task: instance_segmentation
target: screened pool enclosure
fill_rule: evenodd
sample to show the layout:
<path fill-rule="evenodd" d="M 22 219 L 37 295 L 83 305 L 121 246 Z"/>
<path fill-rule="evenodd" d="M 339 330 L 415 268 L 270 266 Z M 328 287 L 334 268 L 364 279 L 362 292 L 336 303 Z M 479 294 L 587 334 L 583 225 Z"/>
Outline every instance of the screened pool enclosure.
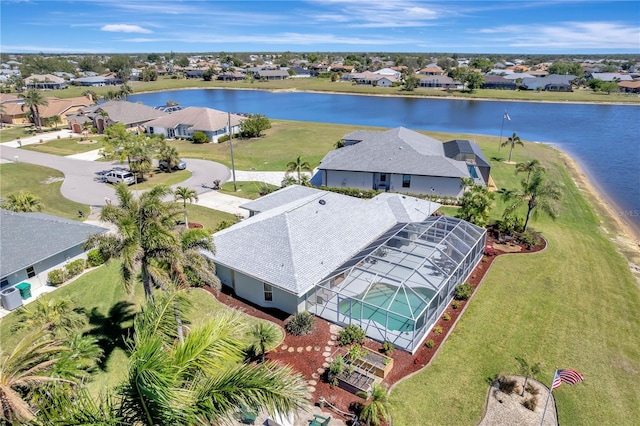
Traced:
<path fill-rule="evenodd" d="M 367 335 L 375 340 L 392 342 L 396 347 L 415 352 L 430 329 L 452 299 L 455 286 L 465 281 L 482 256 L 486 238 L 486 230 L 459 219 L 439 215 L 420 222 L 397 224 L 358 253 L 317 285 L 306 296 L 307 310 L 328 320 L 340 324 L 356 324 L 365 330 Z"/>

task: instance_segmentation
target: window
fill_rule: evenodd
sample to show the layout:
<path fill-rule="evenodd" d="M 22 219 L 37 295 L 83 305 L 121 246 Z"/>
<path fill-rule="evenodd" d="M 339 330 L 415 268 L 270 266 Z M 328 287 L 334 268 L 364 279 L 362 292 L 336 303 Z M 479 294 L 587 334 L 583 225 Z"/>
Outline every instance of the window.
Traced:
<path fill-rule="evenodd" d="M 36 274 L 33 266 L 31 266 L 26 269 L 26 270 L 28 278 L 31 278 L 35 276 Z"/>
<path fill-rule="evenodd" d="M 273 301 L 273 290 L 271 285 L 266 283 L 263 283 L 264 295 L 264 300 L 267 301 Z"/>
<path fill-rule="evenodd" d="M 403 175 L 402 182 L 402 187 L 405 188 L 410 188 L 411 179 L 411 175 Z"/>
<path fill-rule="evenodd" d="M 2 279 L 0 283 L 0 289 L 4 289 L 4 288 L 8 287 L 9 283 L 8 284 L 8 279 Z"/>
<path fill-rule="evenodd" d="M 467 167 L 471 178 L 476 179 L 478 178 L 478 175 L 476 171 L 476 167 L 474 165 L 468 164 Z"/>
<path fill-rule="evenodd" d="M 380 176 L 380 182 L 386 182 L 386 175 L 385 173 L 381 173 Z"/>

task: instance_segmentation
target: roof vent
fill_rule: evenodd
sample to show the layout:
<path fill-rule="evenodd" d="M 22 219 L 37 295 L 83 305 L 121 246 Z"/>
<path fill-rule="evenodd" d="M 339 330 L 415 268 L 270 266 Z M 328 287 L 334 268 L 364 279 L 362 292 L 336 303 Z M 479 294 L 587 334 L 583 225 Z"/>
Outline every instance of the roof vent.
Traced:
<path fill-rule="evenodd" d="M 318 201 L 320 205 L 325 205 L 326 203 L 327 202 L 323 199 L 321 199 Z"/>

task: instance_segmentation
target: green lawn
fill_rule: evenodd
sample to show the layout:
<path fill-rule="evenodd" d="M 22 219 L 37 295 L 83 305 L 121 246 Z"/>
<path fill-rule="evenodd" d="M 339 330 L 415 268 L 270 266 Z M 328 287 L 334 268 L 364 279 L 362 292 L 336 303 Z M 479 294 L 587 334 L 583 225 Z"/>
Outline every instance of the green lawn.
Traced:
<path fill-rule="evenodd" d="M 104 136 L 99 136 L 86 141 L 81 141 L 81 138 L 66 138 L 50 140 L 39 144 L 25 145 L 21 148 L 24 149 L 62 156 L 77 154 L 104 148 L 103 147 Z"/>
<path fill-rule="evenodd" d="M 251 82 L 242 81 L 232 82 L 213 81 L 209 82 L 197 79 L 182 79 L 161 78 L 153 82 L 129 82 L 135 93 L 184 89 L 193 88 L 229 88 L 251 90 L 298 91 L 332 92 L 350 94 L 421 97 L 450 97 L 470 99 L 492 99 L 570 102 L 598 102 L 639 103 L 640 99 L 636 96 L 629 96 L 622 93 L 597 93 L 590 90 L 582 89 L 572 92 L 546 92 L 480 89 L 471 93 L 454 90 L 447 91 L 438 89 L 419 88 L 410 92 L 405 91 L 400 87 L 387 88 L 353 84 L 348 82 L 333 82 L 329 79 L 319 78 L 308 78 L 261 82 L 257 81 Z M 65 89 L 48 91 L 49 95 L 64 98 L 80 96 L 87 88 L 71 86 Z M 114 88 L 105 87 L 92 88 L 99 96 Z"/>
<path fill-rule="evenodd" d="M 561 217 L 555 222 L 548 219 L 533 221 L 532 227 L 543 232 L 550 245 L 544 252 L 532 255 L 509 255 L 497 259 L 461 320 L 432 364 L 423 371 L 399 385 L 391 395 L 394 425 L 410 425 L 420 418 L 422 424 L 444 424 L 473 425 L 480 421 L 484 408 L 488 386 L 487 379 L 497 373 L 517 373 L 515 356 L 525 356 L 531 361 L 544 363 L 541 380 L 548 385 L 555 368 L 573 368 L 584 374 L 585 382 L 572 387 L 564 386 L 555 391 L 560 424 L 574 425 L 631 424 L 635 422 L 634 407 L 640 406 L 640 393 L 636 392 L 640 374 L 640 293 L 626 261 L 600 227 L 601 214 L 595 211 L 575 184 L 555 150 L 544 145 L 527 143 L 524 148 L 518 147 L 514 152 L 515 162 L 537 157 L 549 170 L 549 177 L 563 186 Z M 499 186 L 514 187 L 513 166 L 493 161 L 492 173 Z M 482 147 L 488 158 L 498 154 L 495 141 L 480 141 Z M 494 218 L 502 212 L 501 203 L 497 202 Z"/>
<path fill-rule="evenodd" d="M 3 126 L 0 130 L 0 143 L 2 143 L 29 136 L 31 137 L 30 126 L 13 126 L 7 127 Z"/>
<path fill-rule="evenodd" d="M 251 181 L 236 181 L 236 185 L 237 191 L 234 191 L 234 185 L 232 181 L 229 181 L 222 185 L 219 192 L 253 200 L 259 198 L 263 189 L 267 188 L 272 191 L 279 189 L 280 187 L 266 183 Z"/>
<path fill-rule="evenodd" d="M 153 173 L 147 174 L 145 176 L 145 181 L 131 186 L 131 190 L 148 190 L 160 184 L 171 186 L 184 181 L 191 177 L 192 173 L 187 170 L 180 170 L 169 173 L 164 172 L 157 168 Z"/>
<path fill-rule="evenodd" d="M 84 331 L 94 335 L 105 342 L 118 342 L 114 344 L 103 344 L 105 358 L 102 367 L 87 387 L 95 395 L 105 388 L 115 386 L 126 377 L 126 361 L 127 357 L 124 345 L 119 337 L 130 332 L 129 328 L 132 326 L 132 315 L 138 312 L 144 297 L 141 284 L 137 286 L 133 295 L 126 294 L 119 276 L 119 262 L 115 261 L 87 273 L 75 280 L 44 297 L 69 297 L 73 299 L 77 307 L 85 309 L 91 323 Z M 193 324 L 200 323 L 203 319 L 229 308 L 219 302 L 208 292 L 198 288 L 188 290 L 188 297 L 192 305 L 186 315 L 188 321 Z M 11 332 L 17 321 L 17 316 L 14 312 L 0 320 L 0 339 L 4 351 L 11 348 L 17 343 L 25 331 Z M 250 324 L 260 320 L 247 316 L 246 321 Z M 244 336 L 239 336 L 245 343 L 250 341 Z"/>
<path fill-rule="evenodd" d="M 6 163 L 0 165 L 0 196 L 5 198 L 8 194 L 17 192 L 22 190 L 31 192 L 41 198 L 44 205 L 43 213 L 49 214 L 70 219 L 78 220 L 78 211 L 82 211 L 86 217 L 90 212 L 89 206 L 71 201 L 63 197 L 60 190 L 64 176 L 62 172 L 46 167 L 24 163 Z"/>
<path fill-rule="evenodd" d="M 188 218 L 189 222 L 199 223 L 203 225 L 206 230 L 213 231 L 221 221 L 226 221 L 231 223 L 235 223 L 239 220 L 232 214 L 192 204 L 187 204 Z"/>

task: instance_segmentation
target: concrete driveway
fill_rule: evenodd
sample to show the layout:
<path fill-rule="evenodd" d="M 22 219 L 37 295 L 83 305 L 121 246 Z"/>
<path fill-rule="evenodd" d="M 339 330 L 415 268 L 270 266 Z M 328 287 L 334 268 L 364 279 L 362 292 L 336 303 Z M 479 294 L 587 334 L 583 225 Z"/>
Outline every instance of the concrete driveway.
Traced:
<path fill-rule="evenodd" d="M 61 188 L 61 192 L 64 197 L 73 201 L 94 206 L 101 206 L 105 204 L 107 199 L 114 199 L 115 194 L 113 186 L 102 182 L 100 177 L 104 172 L 122 164 L 118 163 L 88 161 L 79 159 L 58 156 L 16 148 L 4 144 L 0 146 L 0 158 L 5 162 L 29 163 L 49 167 L 60 171 L 66 176 Z M 186 186 L 195 190 L 199 194 L 212 191 L 213 181 L 218 179 L 222 182 L 227 181 L 231 175 L 230 170 L 224 165 L 210 161 L 194 159 L 185 159 L 187 163 L 187 169 L 192 172 L 192 177 L 174 186 Z M 135 191 L 135 185 L 131 188 Z"/>

